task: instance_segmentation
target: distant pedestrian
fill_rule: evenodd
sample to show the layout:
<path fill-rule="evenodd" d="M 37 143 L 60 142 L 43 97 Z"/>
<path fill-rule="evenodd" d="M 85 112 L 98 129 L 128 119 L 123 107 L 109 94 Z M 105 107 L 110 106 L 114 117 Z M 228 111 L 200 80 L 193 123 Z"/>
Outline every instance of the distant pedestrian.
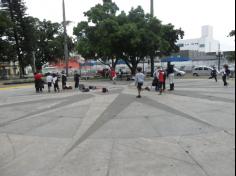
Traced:
<path fill-rule="evenodd" d="M 74 78 L 75 85 L 75 89 L 79 88 L 80 75 L 79 75 L 77 71 L 75 71 Z"/>
<path fill-rule="evenodd" d="M 156 87 L 155 88 L 155 91 L 159 91 L 159 79 L 158 74 L 159 76 L 159 70 L 157 69 L 161 67 L 157 67 L 157 68 L 153 75 L 154 79 L 153 80 L 152 86 Z"/>
<path fill-rule="evenodd" d="M 170 61 L 169 63 L 168 61 L 167 70 L 167 76 L 169 80 L 170 88 L 170 89 L 168 90 L 173 91 L 175 86 L 174 83 L 174 75 L 175 77 L 174 71 L 175 73 L 174 69 L 174 65 L 171 65 Z"/>
<path fill-rule="evenodd" d="M 217 76 L 217 71 L 215 66 L 214 65 L 212 72 L 211 73 L 211 77 L 208 79 L 213 79 L 214 78 L 216 82 L 218 81 Z"/>
<path fill-rule="evenodd" d="M 66 89 L 67 79 L 67 77 L 64 71 L 62 71 L 62 75 L 61 80 L 62 78 L 61 82 L 62 80 L 62 88 L 63 90 Z"/>
<path fill-rule="evenodd" d="M 35 85 L 36 93 L 42 93 L 43 92 L 44 84 L 43 79 L 42 81 L 43 75 L 40 73 L 34 73 Z"/>
<path fill-rule="evenodd" d="M 227 78 L 229 77 L 231 73 L 229 69 L 229 67 L 226 63 L 226 65 L 224 65 L 224 68 L 222 72 L 222 78 L 224 85 L 224 86 L 228 86 Z"/>
<path fill-rule="evenodd" d="M 145 76 L 142 72 L 142 68 L 140 67 L 138 67 L 137 70 L 138 72 L 135 77 L 135 83 L 137 87 L 138 91 L 138 95 L 137 98 L 141 98 L 141 94 L 143 83 L 144 85 Z"/>
<path fill-rule="evenodd" d="M 158 73 L 159 86 L 160 96 L 164 90 L 165 76 L 165 72 L 162 67 L 159 67 L 158 70 L 159 70 Z"/>
<path fill-rule="evenodd" d="M 116 83 L 117 74 L 114 68 L 112 68 L 111 71 L 111 76 L 113 83 L 113 84 L 117 84 Z"/>
<path fill-rule="evenodd" d="M 46 82 L 47 80 L 48 90 L 49 94 L 51 92 L 51 88 L 53 83 L 53 77 L 51 73 L 47 73 Z"/>
<path fill-rule="evenodd" d="M 53 74 L 53 79 L 54 91 L 56 92 L 60 92 L 59 83 L 59 77 L 55 74 Z"/>

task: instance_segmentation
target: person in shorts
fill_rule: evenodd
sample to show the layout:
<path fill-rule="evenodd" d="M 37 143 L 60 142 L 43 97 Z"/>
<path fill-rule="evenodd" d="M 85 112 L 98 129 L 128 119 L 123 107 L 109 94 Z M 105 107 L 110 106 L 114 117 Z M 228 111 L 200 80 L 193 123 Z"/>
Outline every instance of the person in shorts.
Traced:
<path fill-rule="evenodd" d="M 135 77 L 135 83 L 137 87 L 138 91 L 138 95 L 137 98 L 141 98 L 141 95 L 142 87 L 144 83 L 145 76 L 142 72 L 142 68 L 140 67 L 138 67 L 137 70 L 138 72 Z"/>

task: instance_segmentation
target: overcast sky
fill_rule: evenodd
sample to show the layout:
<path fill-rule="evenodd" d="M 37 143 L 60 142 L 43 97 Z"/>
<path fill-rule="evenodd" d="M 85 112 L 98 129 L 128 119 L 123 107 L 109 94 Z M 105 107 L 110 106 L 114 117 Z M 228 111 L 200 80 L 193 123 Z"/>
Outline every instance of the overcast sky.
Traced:
<path fill-rule="evenodd" d="M 235 28 L 235 0 L 154 0 L 155 4 L 155 16 L 159 19 L 165 24 L 170 23 L 174 24 L 178 28 L 182 28 L 185 32 L 185 39 L 195 38 L 199 38 L 201 35 L 201 26 L 206 25 L 210 25 L 214 27 L 214 38 L 221 42 L 221 46 L 223 50 L 235 50 L 235 43 L 233 38 L 228 38 L 227 36 L 229 32 Z M 26 4 L 28 8 L 27 13 L 32 16 L 53 21 L 54 22 L 62 22 L 62 0 L 25 0 Z M 93 6 L 98 3 L 102 3 L 102 0 L 65 0 L 66 4 L 66 10 L 67 20 L 74 22 L 69 29 L 69 34 L 72 34 L 72 27 L 77 25 L 77 23 L 85 19 L 82 13 L 88 10 Z M 136 6 L 141 5 L 147 13 L 150 11 L 150 0 L 112 0 L 119 6 L 120 10 L 124 10 L 127 12 L 133 7 L 138 7 Z"/>

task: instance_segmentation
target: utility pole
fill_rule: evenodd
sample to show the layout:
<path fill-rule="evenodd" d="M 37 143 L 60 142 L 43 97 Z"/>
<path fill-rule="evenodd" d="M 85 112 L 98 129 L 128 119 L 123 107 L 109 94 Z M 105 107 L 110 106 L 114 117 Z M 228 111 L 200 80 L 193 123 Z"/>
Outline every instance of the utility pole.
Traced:
<path fill-rule="evenodd" d="M 68 66 L 69 60 L 68 62 L 69 57 L 68 48 L 68 40 L 67 31 L 66 24 L 67 26 L 66 22 L 66 18 L 65 7 L 65 1 L 63 0 L 63 5 L 62 3 L 63 7 L 63 20 L 64 36 L 64 54 L 66 66 L 66 74 L 68 77 L 69 73 L 68 70 Z"/>
<path fill-rule="evenodd" d="M 151 78 L 153 76 L 154 72 L 154 67 L 155 65 L 154 60 L 154 56 L 151 55 L 150 57 L 151 63 Z M 150 0 L 150 13 L 153 18 L 154 16 L 154 0 Z"/>
<path fill-rule="evenodd" d="M 154 0 L 149 0 L 151 1 L 150 4 L 150 13 L 153 18 L 154 14 Z"/>

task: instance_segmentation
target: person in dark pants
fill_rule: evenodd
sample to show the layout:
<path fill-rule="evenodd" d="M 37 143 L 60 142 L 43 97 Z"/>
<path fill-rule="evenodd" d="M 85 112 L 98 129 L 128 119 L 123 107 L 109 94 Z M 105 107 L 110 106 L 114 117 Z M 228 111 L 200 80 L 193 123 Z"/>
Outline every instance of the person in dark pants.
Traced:
<path fill-rule="evenodd" d="M 53 79 L 54 91 L 56 92 L 60 92 L 59 83 L 59 79 L 57 75 L 55 74 L 53 74 Z"/>
<path fill-rule="evenodd" d="M 169 79 L 170 87 L 170 91 L 173 91 L 174 89 L 174 75 L 175 77 L 174 70 L 174 65 L 170 65 L 172 64 L 169 62 L 168 61 L 167 71 L 167 75 Z"/>
<path fill-rule="evenodd" d="M 159 79 L 158 74 L 159 76 L 159 71 L 160 67 L 157 67 L 157 68 L 153 75 L 154 79 L 152 85 L 153 86 L 155 86 L 155 91 L 158 92 L 159 90 L 159 86 L 160 88 L 159 83 Z"/>
<path fill-rule="evenodd" d="M 34 73 L 35 85 L 36 93 L 39 93 L 43 91 L 44 83 L 42 79 L 43 75 L 40 73 Z"/>
<path fill-rule="evenodd" d="M 230 71 L 228 65 L 224 65 L 224 69 L 222 73 L 222 78 L 224 85 L 224 86 L 228 86 L 227 78 L 230 76 Z"/>
<path fill-rule="evenodd" d="M 75 71 L 74 77 L 75 85 L 75 89 L 79 88 L 80 75 L 79 75 L 77 71 Z"/>
<path fill-rule="evenodd" d="M 208 79 L 213 79 L 214 78 L 216 82 L 218 81 L 217 76 L 217 71 L 215 66 L 214 65 L 212 72 L 211 73 L 211 77 Z"/>
<path fill-rule="evenodd" d="M 64 71 L 62 71 L 62 79 L 61 77 L 62 81 L 62 88 L 63 90 L 66 89 L 67 77 Z"/>

